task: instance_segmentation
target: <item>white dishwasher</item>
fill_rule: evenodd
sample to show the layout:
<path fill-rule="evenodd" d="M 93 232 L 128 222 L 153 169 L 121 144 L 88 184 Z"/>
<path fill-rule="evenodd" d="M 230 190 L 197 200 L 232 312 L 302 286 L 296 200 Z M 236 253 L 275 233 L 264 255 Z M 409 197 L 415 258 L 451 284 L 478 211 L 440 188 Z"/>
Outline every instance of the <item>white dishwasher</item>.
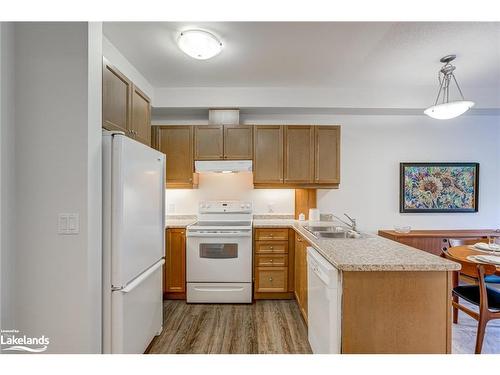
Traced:
<path fill-rule="evenodd" d="M 339 271 L 312 247 L 308 247 L 307 252 L 308 274 L 308 339 L 311 347 L 314 354 L 340 354 L 341 350 L 341 279 Z"/>

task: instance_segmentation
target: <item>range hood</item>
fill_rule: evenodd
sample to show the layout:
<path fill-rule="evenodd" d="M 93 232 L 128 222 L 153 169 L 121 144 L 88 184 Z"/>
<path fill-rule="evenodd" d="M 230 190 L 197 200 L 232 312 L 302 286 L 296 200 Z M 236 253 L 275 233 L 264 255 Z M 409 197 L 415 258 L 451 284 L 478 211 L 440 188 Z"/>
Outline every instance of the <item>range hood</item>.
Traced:
<path fill-rule="evenodd" d="M 252 172 L 252 160 L 222 160 L 220 161 L 195 161 L 195 173 L 227 173 L 248 172 Z"/>

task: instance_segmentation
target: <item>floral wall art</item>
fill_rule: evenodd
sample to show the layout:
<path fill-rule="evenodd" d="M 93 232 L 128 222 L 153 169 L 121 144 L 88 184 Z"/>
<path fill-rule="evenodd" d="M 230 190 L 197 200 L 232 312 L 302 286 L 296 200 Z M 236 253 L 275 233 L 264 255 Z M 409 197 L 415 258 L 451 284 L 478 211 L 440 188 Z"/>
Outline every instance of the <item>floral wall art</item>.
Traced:
<path fill-rule="evenodd" d="M 478 206 L 479 163 L 400 163 L 400 212 L 404 213 L 419 212 L 477 212 Z"/>

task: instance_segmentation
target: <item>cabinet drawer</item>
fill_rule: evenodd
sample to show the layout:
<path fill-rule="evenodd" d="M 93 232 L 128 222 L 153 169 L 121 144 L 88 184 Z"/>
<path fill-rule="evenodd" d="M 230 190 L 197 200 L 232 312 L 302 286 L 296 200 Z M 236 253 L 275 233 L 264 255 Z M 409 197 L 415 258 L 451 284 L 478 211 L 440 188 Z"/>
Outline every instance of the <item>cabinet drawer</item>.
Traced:
<path fill-rule="evenodd" d="M 268 292 L 288 292 L 288 267 L 257 267 L 256 270 L 255 288 L 257 293 Z"/>
<path fill-rule="evenodd" d="M 256 241 L 255 244 L 255 253 L 287 253 L 288 251 L 288 242 L 286 241 Z"/>
<path fill-rule="evenodd" d="M 258 267 L 287 267 L 288 265 L 288 255 L 286 254 L 280 255 L 282 254 L 259 254 L 261 255 L 256 255 L 255 260 L 257 268 Z"/>
<path fill-rule="evenodd" d="M 255 232 L 255 239 L 258 240 L 288 240 L 288 229 L 286 228 L 258 228 Z"/>

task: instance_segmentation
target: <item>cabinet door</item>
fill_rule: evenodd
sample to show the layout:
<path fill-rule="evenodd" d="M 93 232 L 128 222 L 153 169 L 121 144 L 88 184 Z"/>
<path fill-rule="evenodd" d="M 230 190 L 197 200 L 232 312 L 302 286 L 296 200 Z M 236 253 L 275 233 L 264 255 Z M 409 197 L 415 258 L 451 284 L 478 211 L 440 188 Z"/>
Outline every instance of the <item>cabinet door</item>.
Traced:
<path fill-rule="evenodd" d="M 253 126 L 243 125 L 224 125 L 224 159 L 235 160 L 239 160 L 252 159 L 253 153 Z"/>
<path fill-rule="evenodd" d="M 134 85 L 132 88 L 131 107 L 132 108 L 131 123 L 132 133 L 137 140 L 149 146 L 151 145 L 151 122 L 150 115 L 151 111 L 150 100 L 143 92 Z"/>
<path fill-rule="evenodd" d="M 166 155 L 166 184 L 167 188 L 191 188 L 193 184 L 193 126 L 161 126 L 155 127 L 156 137 L 156 145 L 154 147 Z"/>
<path fill-rule="evenodd" d="M 268 183 L 270 184 L 283 183 L 283 126 L 255 126 L 254 131 L 254 161 L 253 165 L 254 171 L 254 183 Z"/>
<path fill-rule="evenodd" d="M 314 179 L 314 126 L 285 126 L 285 155 L 284 178 L 285 183 L 311 183 Z"/>
<path fill-rule="evenodd" d="M 306 244 L 300 236 L 296 235 L 295 240 L 295 293 L 298 305 L 301 312 L 307 324 L 307 269 Z"/>
<path fill-rule="evenodd" d="M 120 72 L 105 60 L 103 60 L 103 74 L 102 111 L 102 127 L 108 130 L 117 131 L 121 131 L 130 136 L 132 135 L 130 121 L 130 104 L 131 82 Z"/>
<path fill-rule="evenodd" d="M 195 126 L 195 160 L 212 160 L 223 159 L 223 125 L 203 125 L 201 126 Z"/>
<path fill-rule="evenodd" d="M 185 229 L 168 229 L 166 239 L 166 251 L 165 274 L 164 293 L 184 293 L 186 289 L 186 246 Z"/>
<path fill-rule="evenodd" d="M 300 269 L 301 277 L 300 275 L 301 281 L 301 285 L 302 313 L 307 324 L 308 308 L 308 278 L 307 273 L 308 275 L 307 262 L 307 245 L 302 239 L 302 245 L 300 248 L 301 267 Z"/>
<path fill-rule="evenodd" d="M 315 183 L 340 183 L 340 126 L 315 126 Z"/>

